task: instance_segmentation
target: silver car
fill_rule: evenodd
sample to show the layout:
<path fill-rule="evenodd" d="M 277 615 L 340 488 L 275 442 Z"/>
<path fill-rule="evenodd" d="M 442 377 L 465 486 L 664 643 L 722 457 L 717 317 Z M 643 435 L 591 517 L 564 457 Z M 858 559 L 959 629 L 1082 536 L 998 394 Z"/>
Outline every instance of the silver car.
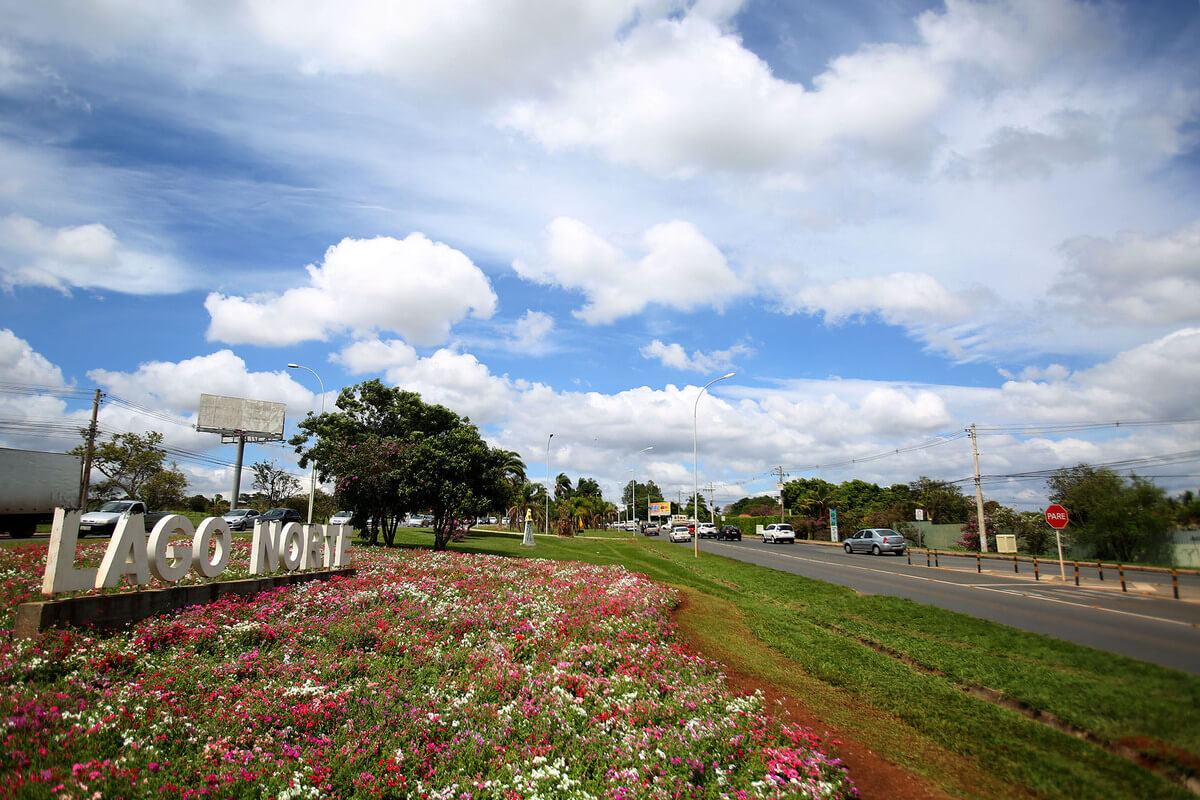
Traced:
<path fill-rule="evenodd" d="M 223 516 L 224 521 L 228 524 L 231 530 L 240 531 L 245 531 L 252 530 L 254 526 L 254 522 L 259 516 L 259 512 L 254 509 L 246 509 L 232 509 Z"/>
<path fill-rule="evenodd" d="M 907 548 L 907 543 L 903 536 L 895 530 L 887 528 L 873 528 L 860 530 L 844 542 L 844 548 L 847 553 L 859 552 L 880 555 L 886 553 L 893 553 L 903 556 Z"/>

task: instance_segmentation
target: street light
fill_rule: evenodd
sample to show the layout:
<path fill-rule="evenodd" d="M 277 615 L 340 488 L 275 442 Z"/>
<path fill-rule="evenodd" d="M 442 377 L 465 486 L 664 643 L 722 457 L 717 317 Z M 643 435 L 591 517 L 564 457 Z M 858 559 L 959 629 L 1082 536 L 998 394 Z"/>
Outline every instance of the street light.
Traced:
<path fill-rule="evenodd" d="M 647 451 L 654 449 L 653 444 L 641 450 L 634 454 L 634 462 L 631 466 L 631 477 L 632 481 L 631 498 L 630 506 L 631 510 L 630 519 L 636 519 L 636 478 L 635 469 L 636 457 Z"/>
<path fill-rule="evenodd" d="M 308 524 L 312 524 L 313 511 L 315 492 L 315 459 L 311 465 L 310 494 L 308 509 Z M 303 369 L 308 371 L 316 377 L 320 386 L 321 392 L 321 413 L 324 414 L 324 393 L 323 382 L 317 372 L 306 366 L 294 363 L 290 363 L 286 366 L 291 369 Z"/>
<path fill-rule="evenodd" d="M 708 382 L 700 391 L 694 403 L 693 424 L 694 461 L 693 469 L 694 489 L 693 512 L 696 518 L 696 525 L 693 537 L 694 551 L 694 556 L 698 558 L 699 523 L 698 510 L 698 467 L 696 422 L 697 418 L 698 402 L 711 384 L 736 376 L 734 371 Z"/>
<path fill-rule="evenodd" d="M 546 451 L 547 486 L 546 491 L 545 514 L 545 532 L 549 535 L 549 508 L 550 482 L 550 442 L 555 434 L 551 433 L 548 438 L 547 442 Z"/>

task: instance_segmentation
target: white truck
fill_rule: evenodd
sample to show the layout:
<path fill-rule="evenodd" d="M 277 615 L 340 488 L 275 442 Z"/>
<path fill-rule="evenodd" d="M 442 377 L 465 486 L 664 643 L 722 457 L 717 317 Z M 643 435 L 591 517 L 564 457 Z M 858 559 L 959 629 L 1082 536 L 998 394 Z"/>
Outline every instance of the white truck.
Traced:
<path fill-rule="evenodd" d="M 7 532 L 11 538 L 27 538 L 33 534 L 38 524 L 52 522 L 55 507 L 78 508 L 81 487 L 82 465 L 79 455 L 0 448 L 0 531 Z"/>

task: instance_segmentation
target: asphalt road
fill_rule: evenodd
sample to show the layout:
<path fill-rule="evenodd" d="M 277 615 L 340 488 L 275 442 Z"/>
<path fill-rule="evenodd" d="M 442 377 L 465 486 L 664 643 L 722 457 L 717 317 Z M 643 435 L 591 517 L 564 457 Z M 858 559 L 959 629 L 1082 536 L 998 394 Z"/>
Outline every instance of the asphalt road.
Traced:
<path fill-rule="evenodd" d="M 1075 586 L 1072 563 L 1066 563 L 1066 583 L 1061 580 L 1058 561 L 1040 563 L 1039 580 L 1035 580 L 1031 565 L 1022 561 L 1019 574 L 1012 573 L 1012 562 L 983 560 L 983 573 L 976 573 L 975 557 L 938 556 L 939 567 L 925 566 L 924 551 L 914 554 L 911 566 L 904 557 L 846 554 L 841 548 L 803 543 L 792 545 L 762 544 L 757 538 L 734 542 L 701 540 L 700 547 L 705 551 L 853 588 L 860 592 L 901 597 L 1200 675 L 1200 576 L 1179 576 L 1181 600 L 1174 600 L 1170 574 L 1125 570 L 1127 592 L 1122 592 L 1116 571 L 1105 568 L 1102 583 L 1094 566 L 1080 565 L 1080 586 Z M 676 546 L 692 548 L 691 543 Z"/>

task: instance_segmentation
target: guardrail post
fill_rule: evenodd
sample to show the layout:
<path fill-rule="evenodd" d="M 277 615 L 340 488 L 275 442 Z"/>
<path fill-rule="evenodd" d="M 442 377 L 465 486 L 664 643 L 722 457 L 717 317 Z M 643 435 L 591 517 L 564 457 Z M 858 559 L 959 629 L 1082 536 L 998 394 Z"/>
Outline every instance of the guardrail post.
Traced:
<path fill-rule="evenodd" d="M 1077 561 L 1073 562 L 1074 566 L 1074 573 L 1075 585 L 1078 586 L 1080 585 L 1079 570 L 1079 566 Z"/>
<path fill-rule="evenodd" d="M 1124 573 L 1123 566 L 1122 564 L 1118 563 L 1118 570 L 1120 578 L 1121 586 L 1123 592 L 1127 591 Z"/>
<path fill-rule="evenodd" d="M 1033 558 L 1033 563 L 1035 578 L 1035 580 L 1040 580 L 1038 560 L 1035 555 Z"/>
<path fill-rule="evenodd" d="M 938 553 L 935 549 L 934 552 L 934 566 L 936 567 L 940 566 L 938 562 Z"/>
<path fill-rule="evenodd" d="M 1100 561 L 1097 561 L 1097 568 L 1099 576 L 1099 580 L 1103 582 L 1104 578 L 1102 564 Z"/>
<path fill-rule="evenodd" d="M 1019 574 L 1019 565 L 1018 558 L 1015 554 L 1013 563 L 1014 565 L 1014 574 Z"/>
<path fill-rule="evenodd" d="M 925 551 L 926 557 L 926 566 L 929 567 L 930 565 L 930 552 L 928 549 Z"/>
<path fill-rule="evenodd" d="M 977 559 L 977 573 L 981 573 L 981 556 L 978 552 L 976 555 Z"/>
<path fill-rule="evenodd" d="M 1177 571 L 1174 567 L 1171 570 L 1173 590 L 1174 599 L 1179 599 L 1179 593 Z"/>
<path fill-rule="evenodd" d="M 907 562 L 909 566 L 910 564 L 911 566 L 911 549 L 906 549 Z"/>

